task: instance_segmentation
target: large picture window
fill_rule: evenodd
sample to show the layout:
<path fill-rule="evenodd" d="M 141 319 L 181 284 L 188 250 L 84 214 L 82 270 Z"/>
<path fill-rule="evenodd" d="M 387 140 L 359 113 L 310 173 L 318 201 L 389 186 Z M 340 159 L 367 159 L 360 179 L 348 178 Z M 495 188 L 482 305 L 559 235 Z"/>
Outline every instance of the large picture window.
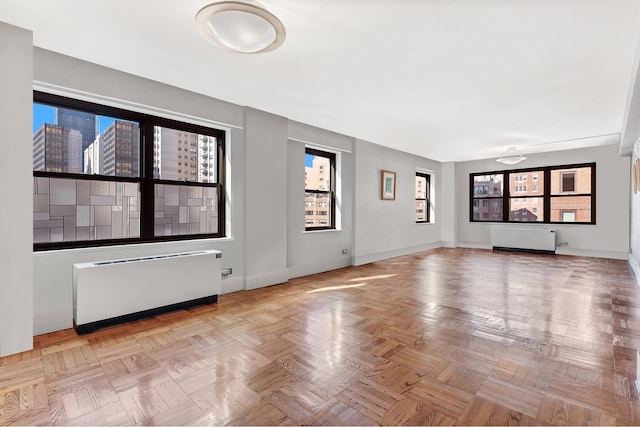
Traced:
<path fill-rule="evenodd" d="M 224 196 L 223 167 L 225 135 L 223 131 L 34 91 L 33 117 L 34 233 L 34 250 L 107 245 L 125 243 L 217 237 L 224 237 Z"/>
<path fill-rule="evenodd" d="M 479 173 L 470 174 L 470 221 L 475 222 L 484 222 L 569 223 L 595 224 L 595 163 Z"/>
<path fill-rule="evenodd" d="M 305 151 L 305 230 L 335 229 L 335 154 L 307 147 Z"/>

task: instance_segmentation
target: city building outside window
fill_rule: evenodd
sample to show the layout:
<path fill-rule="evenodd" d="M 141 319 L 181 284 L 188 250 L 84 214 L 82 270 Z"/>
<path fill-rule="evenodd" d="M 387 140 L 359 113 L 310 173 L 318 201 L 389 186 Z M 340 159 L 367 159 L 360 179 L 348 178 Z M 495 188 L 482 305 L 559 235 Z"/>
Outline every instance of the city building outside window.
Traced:
<path fill-rule="evenodd" d="M 431 178 L 429 174 L 421 172 L 416 172 L 415 181 L 415 223 L 428 223 L 431 221 L 430 214 L 430 182 Z"/>
<path fill-rule="evenodd" d="M 39 250 L 171 240 L 218 237 L 224 237 L 224 202 L 223 169 L 225 132 L 208 128 L 34 91 L 33 111 L 34 249 Z M 191 162 L 178 161 L 181 143 L 189 144 Z"/>
<path fill-rule="evenodd" d="M 320 150 L 314 148 L 306 147 L 305 152 L 305 206 L 312 208 L 322 208 L 321 210 L 315 209 L 305 209 L 305 230 L 309 231 L 335 228 L 335 170 L 336 154 Z"/>
<path fill-rule="evenodd" d="M 470 174 L 470 221 L 560 223 L 595 224 L 595 177 L 596 170 L 595 163 L 493 172 L 475 173 Z M 489 208 L 484 205 L 480 206 L 476 201 L 494 197 L 496 204 L 491 204 Z M 520 184 L 530 180 L 537 184 L 530 186 Z"/>

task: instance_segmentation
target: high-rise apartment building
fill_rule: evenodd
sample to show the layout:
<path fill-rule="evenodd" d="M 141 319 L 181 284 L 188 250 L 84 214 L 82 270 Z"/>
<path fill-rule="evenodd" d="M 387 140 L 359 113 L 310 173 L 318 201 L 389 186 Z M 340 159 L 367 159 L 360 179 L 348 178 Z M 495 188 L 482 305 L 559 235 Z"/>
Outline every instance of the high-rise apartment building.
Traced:
<path fill-rule="evenodd" d="M 105 175 L 113 176 L 132 177 L 138 177 L 140 168 L 139 161 L 139 125 L 134 122 L 115 120 L 110 126 L 106 128 L 102 136 L 100 144 L 102 148 L 103 155 L 100 160 L 100 166 L 103 170 Z M 102 165 L 102 159 L 104 159 L 104 164 Z"/>
<path fill-rule="evenodd" d="M 88 146 L 84 151 L 84 160 L 83 164 L 84 166 L 83 172 L 86 174 L 104 174 L 104 146 L 102 143 L 102 135 L 97 135 L 93 143 Z"/>
<path fill-rule="evenodd" d="M 154 178 L 158 179 L 212 183 L 217 182 L 217 141 L 215 137 L 163 127 L 156 126 L 154 130 Z"/>
<path fill-rule="evenodd" d="M 82 141 L 82 136 L 79 131 L 61 126 L 52 124 L 44 124 L 33 134 L 33 170 L 38 171 L 76 173 L 82 173 L 82 153 L 81 149 Z"/>
<path fill-rule="evenodd" d="M 305 196 L 305 223 L 306 227 L 320 227 L 330 225 L 330 219 L 331 209 L 329 197 L 321 193 L 311 193 L 307 192 Z M 329 159 L 324 157 L 314 156 L 311 167 L 305 166 L 305 188 L 315 190 L 326 191 L 330 191 L 330 163 Z"/>
<path fill-rule="evenodd" d="M 74 110 L 59 108 L 55 108 L 54 115 L 55 123 L 60 126 L 71 129 L 74 129 L 80 132 L 82 136 L 81 152 L 83 152 L 94 140 L 99 131 L 98 127 L 99 123 L 94 114 Z"/>

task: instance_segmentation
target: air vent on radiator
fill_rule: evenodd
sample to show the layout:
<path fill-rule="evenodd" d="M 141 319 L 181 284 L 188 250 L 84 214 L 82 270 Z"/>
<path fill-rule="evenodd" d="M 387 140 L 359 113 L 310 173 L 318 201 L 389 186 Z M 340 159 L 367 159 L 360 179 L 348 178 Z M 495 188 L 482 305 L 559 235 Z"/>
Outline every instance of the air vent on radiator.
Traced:
<path fill-rule="evenodd" d="M 79 333 L 91 332 L 97 328 L 133 320 L 168 311 L 200 304 L 216 302 L 221 288 L 221 252 L 213 250 L 203 250 L 190 252 L 73 264 L 73 306 L 74 326 Z"/>

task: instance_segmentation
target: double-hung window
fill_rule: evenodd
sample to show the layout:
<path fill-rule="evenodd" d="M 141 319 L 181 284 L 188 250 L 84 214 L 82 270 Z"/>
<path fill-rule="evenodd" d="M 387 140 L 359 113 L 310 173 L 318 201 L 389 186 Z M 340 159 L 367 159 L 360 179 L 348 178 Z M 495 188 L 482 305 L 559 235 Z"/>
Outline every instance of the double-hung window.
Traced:
<path fill-rule="evenodd" d="M 415 183 L 415 223 L 429 223 L 431 219 L 430 216 L 430 175 L 422 172 L 416 172 Z"/>
<path fill-rule="evenodd" d="M 218 237 L 224 237 L 224 131 L 166 119 L 130 111 L 43 93 L 35 92 L 33 108 L 33 215 L 34 249 L 38 250 L 172 240 Z"/>
<path fill-rule="evenodd" d="M 335 229 L 335 166 L 336 154 L 308 147 L 305 150 L 305 229 L 308 231 L 314 230 L 331 229 Z"/>

